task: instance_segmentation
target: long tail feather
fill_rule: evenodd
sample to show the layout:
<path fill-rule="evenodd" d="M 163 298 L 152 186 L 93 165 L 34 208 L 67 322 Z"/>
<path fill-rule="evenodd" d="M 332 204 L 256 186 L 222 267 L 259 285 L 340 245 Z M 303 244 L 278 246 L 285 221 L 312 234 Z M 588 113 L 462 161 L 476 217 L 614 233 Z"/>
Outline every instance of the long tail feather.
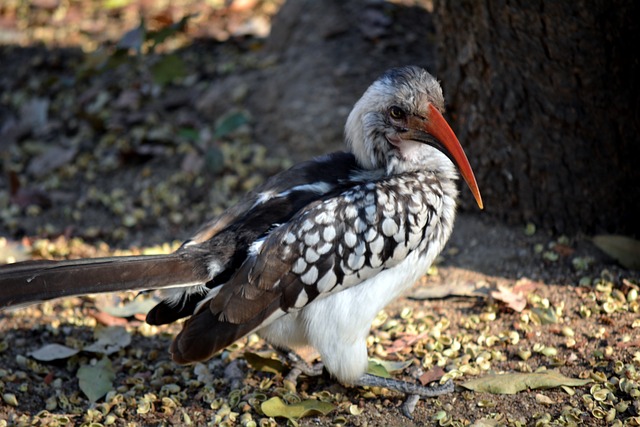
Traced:
<path fill-rule="evenodd" d="M 0 266 L 0 309 L 29 304 L 66 296 L 129 290 L 141 290 L 198 285 L 207 282 L 210 278 L 202 260 L 184 253 L 175 253 L 167 255 L 151 255 L 86 259 L 62 261 L 30 261 Z"/>

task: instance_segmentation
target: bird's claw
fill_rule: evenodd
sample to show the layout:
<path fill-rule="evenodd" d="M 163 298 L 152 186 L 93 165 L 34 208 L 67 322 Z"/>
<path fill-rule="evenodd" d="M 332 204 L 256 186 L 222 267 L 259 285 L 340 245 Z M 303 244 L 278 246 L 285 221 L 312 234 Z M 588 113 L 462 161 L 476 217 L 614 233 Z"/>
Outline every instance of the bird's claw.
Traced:
<path fill-rule="evenodd" d="M 292 384 L 294 388 L 297 386 L 297 380 L 299 376 L 303 374 L 310 377 L 321 375 L 324 367 L 323 363 L 319 363 L 311 365 L 305 361 L 305 360 L 292 350 L 288 350 L 276 349 L 277 353 L 290 365 L 291 369 L 284 380 Z"/>

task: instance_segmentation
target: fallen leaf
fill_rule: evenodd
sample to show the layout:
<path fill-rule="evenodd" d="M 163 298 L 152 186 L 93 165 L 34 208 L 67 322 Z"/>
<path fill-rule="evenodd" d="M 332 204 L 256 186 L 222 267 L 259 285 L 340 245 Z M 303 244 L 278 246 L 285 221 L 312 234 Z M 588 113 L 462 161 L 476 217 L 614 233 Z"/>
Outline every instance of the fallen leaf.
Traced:
<path fill-rule="evenodd" d="M 419 334 L 413 335 L 406 335 L 402 337 L 395 340 L 390 346 L 384 350 L 388 353 L 394 353 L 399 352 L 405 348 L 412 345 L 427 336 L 429 332 L 424 332 Z"/>
<path fill-rule="evenodd" d="M 539 307 L 535 307 L 531 309 L 532 315 L 534 315 L 536 319 L 541 325 L 545 325 L 554 324 L 558 323 L 559 321 L 556 311 L 553 307 L 545 307 L 547 308 Z"/>
<path fill-rule="evenodd" d="M 425 386 L 430 383 L 440 380 L 445 374 L 445 370 L 441 367 L 436 365 L 433 368 L 421 375 L 418 379 L 423 386 Z"/>
<path fill-rule="evenodd" d="M 162 57 L 154 64 L 152 66 L 150 70 L 154 80 L 158 84 L 162 86 L 172 82 L 174 79 L 185 76 L 187 72 L 184 62 L 177 55 L 169 54 Z"/>
<path fill-rule="evenodd" d="M 261 408 L 264 414 L 269 417 L 281 417 L 286 418 L 296 425 L 298 419 L 312 415 L 318 415 L 316 414 L 326 415 L 336 408 L 333 404 L 316 400 L 309 399 L 296 403 L 288 404 L 278 397 L 274 397 L 261 404 Z"/>
<path fill-rule="evenodd" d="M 608 255 L 617 260 L 623 266 L 630 269 L 640 270 L 640 241 L 621 235 L 598 235 L 593 238 L 593 242 L 597 247 Z"/>
<path fill-rule="evenodd" d="M 133 111 L 138 110 L 140 106 L 141 100 L 141 95 L 138 90 L 128 89 L 124 89 L 119 95 L 113 103 L 113 106 L 120 109 L 125 109 Z"/>
<path fill-rule="evenodd" d="M 49 372 L 44 378 L 43 380 L 44 384 L 49 385 L 54 380 L 55 376 L 53 372 Z"/>
<path fill-rule="evenodd" d="M 506 304 L 510 308 L 517 312 L 521 312 L 525 308 L 527 303 L 527 299 L 525 295 L 520 292 L 514 291 L 514 288 L 510 288 L 501 284 L 497 284 L 497 290 L 491 292 L 491 297 Z"/>
<path fill-rule="evenodd" d="M 115 372 L 109 359 L 105 357 L 92 365 L 86 365 L 82 366 L 78 369 L 77 376 L 79 383 L 79 387 L 91 402 L 95 402 L 102 397 L 108 392 L 113 389 L 113 381 L 115 378 Z"/>
<path fill-rule="evenodd" d="M 403 370 L 409 366 L 412 362 L 411 360 L 401 361 L 388 361 L 375 358 L 370 358 L 368 362 L 368 367 L 367 372 L 374 375 L 382 377 L 387 378 L 391 377 L 390 373 L 398 372 Z"/>
<path fill-rule="evenodd" d="M 142 46 L 145 39 L 146 34 L 146 30 L 143 19 L 140 24 L 135 28 L 125 33 L 122 37 L 117 44 L 117 48 L 125 51 L 130 49 L 135 50 L 139 55 L 142 50 Z"/>
<path fill-rule="evenodd" d="M 37 360 L 42 361 L 50 361 L 55 360 L 66 359 L 71 357 L 79 353 L 79 350 L 75 349 L 59 344 L 54 343 L 52 344 L 47 344 L 34 351 L 28 353 L 29 356 Z"/>
<path fill-rule="evenodd" d="M 157 31 L 150 31 L 146 34 L 145 39 L 151 42 L 150 52 L 154 50 L 156 46 L 162 43 L 169 38 L 175 36 L 179 32 L 185 31 L 188 21 L 198 15 L 196 14 L 185 15 L 180 21 L 164 27 Z M 156 18 L 159 16 L 157 14 Z"/>
<path fill-rule="evenodd" d="M 181 165 L 181 170 L 187 173 L 196 174 L 200 172 L 204 166 L 205 160 L 201 154 L 194 151 L 190 151 L 183 158 Z"/>
<path fill-rule="evenodd" d="M 213 136 L 214 139 L 219 139 L 230 134 L 235 131 L 239 128 L 249 122 L 247 115 L 242 112 L 233 112 L 223 116 L 216 124 Z"/>
<path fill-rule="evenodd" d="M 220 172 L 224 169 L 224 154 L 219 148 L 215 147 L 210 147 L 206 152 L 204 158 L 204 164 L 206 171 L 212 174 L 216 174 Z"/>
<path fill-rule="evenodd" d="M 78 149 L 74 147 L 66 148 L 58 146 L 53 146 L 41 154 L 31 160 L 27 168 L 27 172 L 32 175 L 38 177 L 44 176 L 57 169 L 70 163 L 75 157 L 77 155 Z"/>
<path fill-rule="evenodd" d="M 96 319 L 96 321 L 102 325 L 107 326 L 125 326 L 128 324 L 128 320 L 124 318 L 113 316 L 105 312 L 92 310 L 89 314 Z"/>
<path fill-rule="evenodd" d="M 439 283 L 435 285 L 424 286 L 419 288 L 408 296 L 410 298 L 416 300 L 441 299 L 454 296 L 467 297 L 475 297 L 486 298 L 489 293 L 489 284 L 483 281 L 476 282 L 465 280 L 451 280 L 444 284 Z"/>
<path fill-rule="evenodd" d="M 514 394 L 529 389 L 544 389 L 553 388 L 561 386 L 582 386 L 592 381 L 589 379 L 580 379 L 567 377 L 555 371 L 548 371 L 537 373 L 524 373 L 502 374 L 488 375 L 468 381 L 460 385 L 466 388 L 474 391 L 485 392 L 496 394 Z"/>
<path fill-rule="evenodd" d="M 564 244 L 556 243 L 553 248 L 554 251 L 559 255 L 564 257 L 571 256 L 575 251 L 575 249 L 569 246 Z"/>
<path fill-rule="evenodd" d="M 98 353 L 108 355 L 116 352 L 123 348 L 127 347 L 131 342 L 131 336 L 123 327 L 117 326 L 111 326 L 113 327 L 108 327 L 97 330 L 95 334 L 97 341 L 90 345 L 83 348 L 83 351 Z"/>
<path fill-rule="evenodd" d="M 517 280 L 512 289 L 512 292 L 517 292 L 527 295 L 533 291 L 538 287 L 538 283 L 537 283 L 525 278 Z"/>
<path fill-rule="evenodd" d="M 545 395 L 538 393 L 535 396 L 535 398 L 536 402 L 546 405 L 551 405 L 555 403 L 552 399 Z"/>
<path fill-rule="evenodd" d="M 27 126 L 33 130 L 37 130 L 46 126 L 48 122 L 48 112 L 50 101 L 45 98 L 33 98 L 23 104 L 20 110 L 20 118 L 21 124 Z"/>
<path fill-rule="evenodd" d="M 254 369 L 259 371 L 271 373 L 275 374 L 282 373 L 284 369 L 283 363 L 276 359 L 274 359 L 269 356 L 264 356 L 257 353 L 249 352 L 245 352 L 244 357 L 248 364 Z"/>

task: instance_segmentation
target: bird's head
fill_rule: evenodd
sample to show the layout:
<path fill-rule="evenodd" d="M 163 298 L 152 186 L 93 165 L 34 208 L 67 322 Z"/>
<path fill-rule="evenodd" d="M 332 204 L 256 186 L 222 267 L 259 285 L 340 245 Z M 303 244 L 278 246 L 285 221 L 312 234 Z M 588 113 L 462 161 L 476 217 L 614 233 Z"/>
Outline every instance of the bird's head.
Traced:
<path fill-rule="evenodd" d="M 456 136 L 442 115 L 444 108 L 444 100 L 441 87 L 436 79 L 422 68 L 412 66 L 390 69 L 371 85 L 354 107 L 347 120 L 345 131 L 347 145 L 362 167 L 369 169 L 384 169 L 387 174 L 394 174 L 418 170 L 428 170 L 450 177 L 456 177 L 455 165 L 472 192 L 479 207 L 483 207 L 481 196 L 473 172 L 465 154 Z"/>

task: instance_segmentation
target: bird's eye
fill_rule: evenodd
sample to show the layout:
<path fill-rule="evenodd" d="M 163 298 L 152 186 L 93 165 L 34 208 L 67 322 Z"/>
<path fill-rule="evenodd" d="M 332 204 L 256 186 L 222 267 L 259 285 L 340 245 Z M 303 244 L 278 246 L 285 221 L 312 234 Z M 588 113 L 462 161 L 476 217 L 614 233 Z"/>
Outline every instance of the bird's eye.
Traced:
<path fill-rule="evenodd" d="M 405 117 L 405 113 L 400 107 L 396 106 L 391 106 L 389 109 L 389 114 L 392 119 L 399 120 L 403 119 Z"/>

